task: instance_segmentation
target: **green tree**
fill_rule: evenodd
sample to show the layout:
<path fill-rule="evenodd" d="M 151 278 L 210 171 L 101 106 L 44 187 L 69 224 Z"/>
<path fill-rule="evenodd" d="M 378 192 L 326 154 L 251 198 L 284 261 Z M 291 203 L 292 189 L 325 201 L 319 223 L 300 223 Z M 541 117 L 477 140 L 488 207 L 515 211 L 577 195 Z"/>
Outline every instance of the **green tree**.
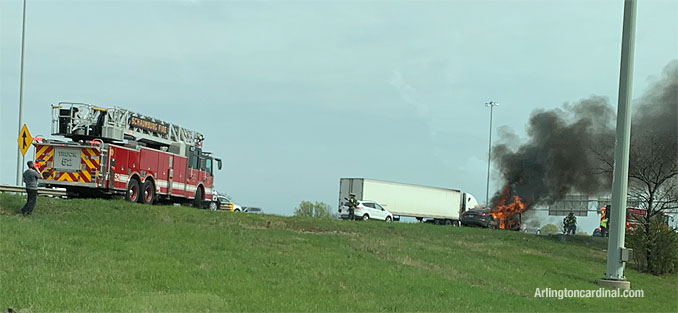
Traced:
<path fill-rule="evenodd" d="M 649 231 L 644 231 L 642 226 L 638 227 L 634 232 L 627 231 L 626 240 L 626 245 L 633 250 L 633 257 L 637 267 L 642 271 L 649 272 L 653 274 L 658 275 L 678 272 L 678 234 L 666 224 L 665 218 L 659 216 L 655 216 L 650 223 Z"/>
<path fill-rule="evenodd" d="M 295 207 L 294 216 L 299 216 L 317 218 L 332 218 L 331 207 L 330 205 L 322 202 L 315 202 L 315 203 L 308 201 L 302 201 L 296 209 Z"/>
<path fill-rule="evenodd" d="M 542 233 L 542 234 L 547 235 L 555 234 L 559 232 L 559 230 L 557 226 L 553 224 L 547 224 L 541 229 Z"/>

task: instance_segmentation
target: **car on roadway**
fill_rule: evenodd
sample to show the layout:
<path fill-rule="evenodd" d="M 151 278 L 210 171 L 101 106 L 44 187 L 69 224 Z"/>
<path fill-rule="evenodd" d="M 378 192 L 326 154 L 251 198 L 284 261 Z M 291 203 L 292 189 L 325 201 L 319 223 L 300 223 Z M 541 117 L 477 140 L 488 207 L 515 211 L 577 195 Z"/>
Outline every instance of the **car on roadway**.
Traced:
<path fill-rule="evenodd" d="M 233 212 L 238 212 L 242 211 L 242 207 L 232 201 L 226 196 L 222 194 L 217 193 L 216 196 L 216 201 L 211 202 L 209 206 L 209 209 L 214 211 L 219 210 L 223 210 Z"/>
<path fill-rule="evenodd" d="M 602 231 L 601 227 L 596 227 L 598 228 L 595 228 L 592 234 L 593 237 L 603 237 Z"/>
<path fill-rule="evenodd" d="M 255 207 L 243 207 L 243 212 L 255 214 L 264 214 L 263 210 L 261 208 Z"/>
<path fill-rule="evenodd" d="M 384 221 L 389 222 L 393 221 L 393 214 L 385 209 L 383 206 L 374 201 L 368 201 L 358 200 L 358 207 L 354 210 L 355 219 L 360 220 L 369 220 L 371 219 Z M 348 207 L 347 203 L 343 203 L 342 207 L 338 209 L 339 213 L 339 217 L 342 219 L 348 219 Z"/>
<path fill-rule="evenodd" d="M 498 222 L 491 214 L 488 209 L 474 209 L 466 211 L 462 214 L 461 221 L 461 226 L 478 226 L 486 228 L 490 228 L 495 229 L 499 227 Z"/>

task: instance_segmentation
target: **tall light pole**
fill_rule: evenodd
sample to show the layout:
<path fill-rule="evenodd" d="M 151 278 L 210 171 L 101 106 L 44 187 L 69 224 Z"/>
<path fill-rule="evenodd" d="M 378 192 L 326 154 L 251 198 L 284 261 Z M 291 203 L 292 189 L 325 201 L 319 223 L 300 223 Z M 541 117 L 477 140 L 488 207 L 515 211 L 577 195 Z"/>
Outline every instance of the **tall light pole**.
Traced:
<path fill-rule="evenodd" d="M 489 208 L 489 190 L 490 172 L 491 156 L 492 140 L 491 142 L 492 134 L 493 109 L 493 108 L 499 105 L 500 104 L 494 101 L 490 101 L 485 103 L 485 107 L 490 107 L 490 124 L 489 128 L 488 159 L 487 179 L 486 192 L 486 197 L 485 206 Z"/>
<path fill-rule="evenodd" d="M 22 33 L 21 60 L 20 71 L 20 84 L 19 107 L 19 113 L 18 130 L 17 134 L 20 134 L 23 124 L 23 118 L 22 114 L 23 104 L 23 89 L 24 67 L 24 59 L 25 37 L 26 11 L 26 0 L 23 0 L 23 10 Z M 17 147 L 17 169 L 16 184 L 21 187 L 21 174 L 23 167 L 23 160 L 20 147 Z"/>
<path fill-rule="evenodd" d="M 624 247 L 625 239 L 629 157 L 631 121 L 632 80 L 634 64 L 636 0 L 625 0 L 624 10 L 621 53 L 616 134 L 612 194 L 612 206 L 610 210 L 608 252 L 606 272 L 604 278 L 598 281 L 600 285 L 615 288 L 630 289 L 630 283 L 624 275 L 624 268 L 625 262 L 631 259 L 631 250 Z"/>

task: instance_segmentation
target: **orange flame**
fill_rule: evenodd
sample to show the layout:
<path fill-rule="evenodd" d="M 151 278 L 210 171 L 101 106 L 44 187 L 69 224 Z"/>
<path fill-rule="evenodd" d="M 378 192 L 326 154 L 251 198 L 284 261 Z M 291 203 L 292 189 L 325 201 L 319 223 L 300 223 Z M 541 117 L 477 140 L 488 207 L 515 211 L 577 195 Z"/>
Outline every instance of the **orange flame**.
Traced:
<path fill-rule="evenodd" d="M 526 205 L 524 204 L 519 196 L 515 195 L 510 199 L 509 185 L 505 185 L 503 189 L 503 193 L 499 199 L 496 207 L 490 210 L 490 214 L 496 219 L 499 220 L 499 227 L 502 229 L 507 229 L 505 228 L 513 229 L 521 225 L 515 225 L 520 222 L 512 218 L 515 214 L 523 212 L 526 208 Z"/>

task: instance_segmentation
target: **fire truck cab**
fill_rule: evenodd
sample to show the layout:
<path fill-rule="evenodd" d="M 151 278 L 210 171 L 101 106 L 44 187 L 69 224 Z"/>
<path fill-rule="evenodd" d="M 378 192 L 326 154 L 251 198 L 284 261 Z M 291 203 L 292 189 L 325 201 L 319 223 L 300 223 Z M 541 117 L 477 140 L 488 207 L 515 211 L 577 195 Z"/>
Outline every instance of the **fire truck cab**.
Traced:
<path fill-rule="evenodd" d="M 65 141 L 34 138 L 35 160 L 44 178 L 38 183 L 66 188 L 71 197 L 124 196 L 128 201 L 152 204 L 156 202 L 189 203 L 201 208 L 209 206 L 213 201 L 214 171 L 222 167 L 221 160 L 202 150 L 204 137 L 200 133 L 147 116 L 116 107 L 102 108 L 82 103 L 63 102 L 52 106 L 52 134 L 70 139 Z"/>

